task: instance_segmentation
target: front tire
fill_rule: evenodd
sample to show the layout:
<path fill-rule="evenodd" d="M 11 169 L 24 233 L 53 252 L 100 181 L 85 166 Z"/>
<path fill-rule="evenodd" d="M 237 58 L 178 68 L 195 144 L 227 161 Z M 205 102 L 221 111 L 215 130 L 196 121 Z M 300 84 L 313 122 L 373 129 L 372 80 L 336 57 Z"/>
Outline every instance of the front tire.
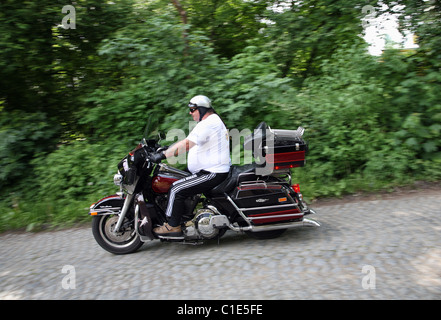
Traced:
<path fill-rule="evenodd" d="M 138 250 L 143 244 L 135 230 L 133 225 L 130 227 L 121 227 L 121 231 L 115 234 L 113 230 L 118 220 L 119 216 L 117 215 L 103 215 L 101 216 L 94 216 L 92 222 L 92 232 L 95 239 L 100 246 L 107 251 L 113 254 L 119 255 L 132 253 Z"/>

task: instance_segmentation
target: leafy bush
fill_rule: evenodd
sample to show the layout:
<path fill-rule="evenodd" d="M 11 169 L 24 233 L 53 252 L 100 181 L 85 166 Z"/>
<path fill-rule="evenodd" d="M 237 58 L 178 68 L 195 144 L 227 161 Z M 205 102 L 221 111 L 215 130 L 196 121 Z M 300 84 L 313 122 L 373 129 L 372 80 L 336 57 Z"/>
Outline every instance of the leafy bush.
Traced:
<path fill-rule="evenodd" d="M 413 74 L 414 80 L 407 79 L 403 82 L 403 77 L 410 77 L 407 72 L 414 68 L 413 63 L 394 53 L 386 54 L 383 62 L 379 64 L 374 58 L 362 52 L 362 48 L 342 46 L 329 60 L 325 60 L 322 66 L 323 74 L 319 77 L 308 79 L 304 88 L 294 101 L 301 111 L 302 121 L 307 126 L 311 148 L 308 165 L 304 170 L 309 179 L 317 188 L 310 191 L 312 196 L 339 194 L 374 188 L 396 184 L 409 183 L 417 179 L 438 179 L 441 174 L 433 169 L 440 158 L 440 125 L 436 101 L 429 105 L 429 101 L 440 99 L 433 96 L 424 97 L 429 87 L 433 89 L 434 84 L 426 81 L 428 76 Z M 400 80 L 413 89 L 405 90 L 396 86 Z M 392 70 L 398 69 L 406 73 L 390 75 Z M 396 64 L 399 57 L 400 65 Z"/>
<path fill-rule="evenodd" d="M 29 177 L 32 173 L 31 159 L 37 154 L 51 150 L 57 138 L 59 127 L 51 123 L 45 114 L 41 112 L 29 113 L 22 111 L 5 112 L 0 110 L 0 191 L 7 187 L 12 190 L 16 190 L 20 180 Z"/>
<path fill-rule="evenodd" d="M 86 140 L 78 140 L 70 143 L 61 145 L 57 150 L 46 156 L 41 157 L 34 160 L 36 175 L 45 179 L 40 179 L 37 191 L 39 197 L 55 201 L 60 200 L 78 199 L 88 197 L 92 194 L 96 195 L 100 194 L 105 195 L 109 192 L 114 191 L 113 176 L 117 169 L 116 164 L 127 154 L 127 145 L 123 149 L 121 144 L 117 144 L 111 140 L 92 143 Z"/>
<path fill-rule="evenodd" d="M 93 142 L 84 139 L 73 141 L 69 143 L 60 145 L 58 149 L 49 154 L 42 154 L 31 161 L 36 178 L 25 182 L 19 182 L 23 187 L 21 191 L 11 193 L 0 205 L 2 212 L 0 216 L 0 229 L 27 227 L 29 229 L 35 229 L 47 223 L 64 226 L 70 223 L 87 218 L 87 209 L 91 203 L 109 194 L 114 194 L 117 190 L 112 178 L 117 169 L 116 165 L 126 154 L 129 147 L 123 143 L 111 140 L 105 141 Z"/>

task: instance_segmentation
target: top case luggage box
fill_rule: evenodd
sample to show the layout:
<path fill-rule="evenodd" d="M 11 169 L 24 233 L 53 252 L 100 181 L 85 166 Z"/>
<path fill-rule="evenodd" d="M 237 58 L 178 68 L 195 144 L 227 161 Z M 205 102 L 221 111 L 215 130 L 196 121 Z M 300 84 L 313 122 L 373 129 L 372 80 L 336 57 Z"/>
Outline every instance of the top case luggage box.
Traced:
<path fill-rule="evenodd" d="M 304 166 L 305 164 L 305 155 L 308 149 L 306 142 L 302 138 L 304 128 L 300 127 L 295 130 L 271 129 L 265 122 L 261 122 L 256 128 L 252 134 L 245 138 L 244 145 L 244 150 L 253 150 L 253 156 L 258 159 L 258 162 L 273 165 L 274 170 L 278 170 Z"/>
<path fill-rule="evenodd" d="M 307 144 L 301 137 L 298 130 L 285 130 L 276 129 L 269 131 L 271 132 L 270 137 L 266 139 L 266 146 L 264 147 L 265 153 L 265 159 L 268 164 L 273 164 L 275 170 L 298 167 L 301 167 L 305 165 L 305 155 L 307 151 Z"/>

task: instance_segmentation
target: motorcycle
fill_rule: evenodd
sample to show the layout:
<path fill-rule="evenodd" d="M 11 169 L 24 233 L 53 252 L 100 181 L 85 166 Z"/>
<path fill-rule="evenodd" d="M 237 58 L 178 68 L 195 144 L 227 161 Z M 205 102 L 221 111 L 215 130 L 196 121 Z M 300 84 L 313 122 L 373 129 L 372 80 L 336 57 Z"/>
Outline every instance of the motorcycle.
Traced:
<path fill-rule="evenodd" d="M 104 249 L 114 254 L 127 254 L 135 252 L 147 241 L 156 240 L 197 244 L 206 240 L 219 239 L 229 230 L 246 233 L 258 239 L 268 239 L 277 237 L 290 228 L 309 226 L 316 227 L 321 225 L 309 216 L 316 213 L 304 201 L 298 184 L 292 184 L 290 168 L 305 166 L 305 155 L 308 149 L 307 143 L 302 138 L 304 130 L 301 126 L 296 130 L 272 129 L 263 121 L 245 140 L 244 145 L 245 150 L 252 150 L 256 161 L 250 164 L 232 166 L 226 179 L 213 189 L 186 199 L 185 210 L 181 223 L 183 234 L 179 236 L 156 235 L 152 230 L 167 221 L 165 213 L 168 199 L 168 191 L 174 182 L 191 175 L 189 172 L 175 168 L 163 163 L 156 164 L 149 160 L 149 154 L 161 151 L 168 148 L 160 145 L 158 139 L 142 139 L 138 146 L 118 163 L 118 172 L 114 177 L 114 184 L 120 187 L 120 191 L 98 201 L 90 206 L 89 213 L 92 217 L 92 233 L 97 243 Z"/>

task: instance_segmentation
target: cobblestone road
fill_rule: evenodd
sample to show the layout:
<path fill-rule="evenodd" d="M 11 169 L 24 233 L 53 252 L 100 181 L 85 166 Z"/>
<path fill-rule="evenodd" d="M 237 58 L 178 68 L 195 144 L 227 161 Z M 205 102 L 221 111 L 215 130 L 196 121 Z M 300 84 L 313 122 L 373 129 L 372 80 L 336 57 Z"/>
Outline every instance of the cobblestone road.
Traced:
<path fill-rule="evenodd" d="M 0 299 L 441 299 L 441 190 L 388 199 L 353 202 L 339 201 L 314 206 L 318 214 L 314 217 L 323 224 L 321 228 L 290 229 L 279 238 L 270 240 L 256 240 L 245 235 L 228 232 L 220 242 L 212 241 L 196 246 L 154 241 L 146 244 L 135 254 L 123 256 L 110 255 L 96 244 L 89 228 L 77 228 L 64 231 L 44 232 L 34 234 L 12 233 L 0 235 Z"/>

